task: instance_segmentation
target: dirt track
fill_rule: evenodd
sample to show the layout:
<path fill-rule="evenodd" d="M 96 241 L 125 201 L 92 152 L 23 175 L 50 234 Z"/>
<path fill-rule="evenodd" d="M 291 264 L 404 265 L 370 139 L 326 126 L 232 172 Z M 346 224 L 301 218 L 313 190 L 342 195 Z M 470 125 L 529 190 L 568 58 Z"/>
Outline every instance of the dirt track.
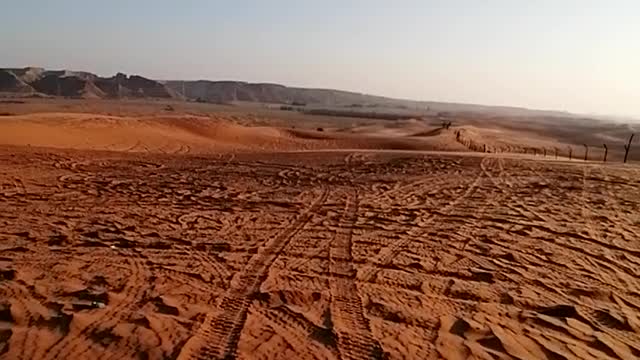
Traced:
<path fill-rule="evenodd" d="M 354 153 L 251 154 L 210 156 L 151 155 L 2 148 L 0 158 L 0 359 L 201 359 L 225 357 L 283 359 L 312 358 L 342 359 L 399 358 L 568 359 L 572 358 L 629 359 L 640 357 L 640 172 L 636 167 L 613 167 L 579 163 L 569 164 L 478 156 Z"/>

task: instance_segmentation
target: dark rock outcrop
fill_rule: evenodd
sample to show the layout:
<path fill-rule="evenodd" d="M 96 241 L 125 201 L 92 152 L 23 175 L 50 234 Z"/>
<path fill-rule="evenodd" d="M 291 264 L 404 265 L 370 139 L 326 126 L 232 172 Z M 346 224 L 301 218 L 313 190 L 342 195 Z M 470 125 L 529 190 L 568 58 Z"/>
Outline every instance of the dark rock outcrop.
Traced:
<path fill-rule="evenodd" d="M 30 93 L 34 92 L 34 89 L 19 78 L 12 72 L 7 70 L 0 70 L 0 92 L 20 93 L 21 94 Z"/>
<path fill-rule="evenodd" d="M 81 98 L 126 98 L 130 97 L 143 98 L 177 98 L 181 97 L 162 83 L 136 75 L 130 76 L 120 73 L 113 77 L 103 78 L 91 73 L 65 70 L 51 71 L 34 67 L 20 69 L 0 69 L 0 92 L 17 93 L 38 93 L 55 96 Z"/>

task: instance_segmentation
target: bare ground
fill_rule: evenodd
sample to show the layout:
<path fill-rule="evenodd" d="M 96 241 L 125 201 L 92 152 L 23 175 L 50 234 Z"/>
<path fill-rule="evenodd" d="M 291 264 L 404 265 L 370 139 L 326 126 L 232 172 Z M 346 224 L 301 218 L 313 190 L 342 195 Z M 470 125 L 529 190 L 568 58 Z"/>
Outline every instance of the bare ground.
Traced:
<path fill-rule="evenodd" d="M 0 359 L 200 359 L 232 357 L 266 359 L 476 358 L 487 359 L 631 359 L 640 357 L 640 172 L 637 168 L 589 163 L 548 162 L 495 156 L 354 152 L 178 155 L 63 150 L 21 147 L 0 147 Z"/>

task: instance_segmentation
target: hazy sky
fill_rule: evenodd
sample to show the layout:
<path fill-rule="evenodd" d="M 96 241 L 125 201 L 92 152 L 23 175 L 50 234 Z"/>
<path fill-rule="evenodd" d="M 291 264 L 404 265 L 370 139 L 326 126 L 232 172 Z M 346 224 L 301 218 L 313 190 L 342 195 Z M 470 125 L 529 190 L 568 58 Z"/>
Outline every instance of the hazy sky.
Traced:
<path fill-rule="evenodd" d="M 0 66 L 38 66 L 92 71 L 107 76 L 119 71 L 160 79 L 226 79 L 282 83 L 288 85 L 335 88 L 403 98 L 518 106 L 579 112 L 640 116 L 640 0 L 351 0 L 296 1 L 292 0 L 182 0 L 100 0 L 0 0 Z"/>

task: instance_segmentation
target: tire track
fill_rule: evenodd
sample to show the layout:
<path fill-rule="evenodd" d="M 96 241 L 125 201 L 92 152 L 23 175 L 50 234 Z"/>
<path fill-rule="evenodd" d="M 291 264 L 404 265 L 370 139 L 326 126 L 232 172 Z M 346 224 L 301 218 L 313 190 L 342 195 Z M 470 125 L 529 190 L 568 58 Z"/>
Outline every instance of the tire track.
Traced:
<path fill-rule="evenodd" d="M 625 215 L 622 209 L 625 208 L 621 204 L 615 191 L 612 187 L 614 183 L 606 170 L 607 165 L 602 165 L 598 167 L 603 177 L 606 195 L 605 206 L 609 211 L 613 212 L 614 216 L 625 219 L 629 225 L 633 224 L 633 219 Z M 621 234 L 626 232 L 632 236 L 630 237 L 640 237 L 640 233 L 634 230 L 634 226 L 622 226 L 616 221 L 614 221 L 616 230 Z M 631 185 L 632 187 L 636 188 L 635 186 Z"/>
<path fill-rule="evenodd" d="M 179 149 L 174 153 L 179 154 L 185 155 L 183 154 L 188 154 L 191 152 L 191 148 L 189 145 L 185 144 L 181 144 Z"/>
<path fill-rule="evenodd" d="M 351 249 L 353 227 L 357 219 L 358 201 L 358 192 L 355 190 L 351 200 L 347 199 L 344 216 L 333 240 L 330 250 L 330 259 L 329 264 L 331 276 L 330 282 L 331 302 L 330 307 L 334 329 L 338 337 L 338 350 L 342 359 L 379 359 L 383 358 L 382 348 L 371 333 L 368 321 L 364 315 L 362 303 L 354 278 L 354 272 Z"/>
<path fill-rule="evenodd" d="M 29 292 L 21 285 L 12 281 L 8 283 L 0 282 L 0 294 L 2 299 L 8 300 L 12 307 L 12 311 L 16 311 L 21 314 L 21 318 L 13 320 L 16 322 L 11 326 L 23 326 L 26 328 L 22 331 L 14 331 L 8 341 L 9 346 L 19 344 L 18 348 L 23 350 L 17 359 L 32 359 L 36 348 L 27 345 L 32 341 L 38 341 L 33 339 L 33 329 L 28 328 L 27 325 L 35 320 L 38 314 L 34 313 L 30 310 L 31 306 L 26 300 L 31 298 Z"/>
<path fill-rule="evenodd" d="M 124 152 L 135 152 L 141 146 L 141 142 L 139 139 L 136 143 L 129 147 L 122 150 Z"/>
<path fill-rule="evenodd" d="M 154 274 L 160 275 L 164 277 L 169 281 L 170 281 L 187 286 L 196 291 L 203 294 L 210 293 L 217 290 L 215 286 L 203 280 L 195 277 L 200 274 L 190 273 L 184 270 L 174 268 L 161 265 L 154 265 L 153 270 Z"/>
<path fill-rule="evenodd" d="M 3 197 L 21 197 L 27 194 L 26 189 L 22 180 L 18 178 L 13 178 L 10 183 L 6 183 L 0 186 L 0 195 L 3 195 Z"/>
<path fill-rule="evenodd" d="M 437 183 L 442 185 L 449 184 L 449 179 L 445 176 L 429 176 L 429 177 L 410 182 L 405 184 L 395 183 L 393 187 L 390 189 L 376 194 L 366 195 L 363 196 L 363 201 L 374 203 L 378 203 L 384 200 L 392 199 L 396 194 L 400 194 L 407 190 L 411 190 L 426 184 L 433 185 Z"/>
<path fill-rule="evenodd" d="M 602 242 L 602 238 L 593 223 L 592 218 L 592 212 L 589 207 L 588 202 L 588 194 L 587 196 L 588 189 L 587 180 L 590 174 L 591 170 L 589 166 L 585 165 L 583 167 L 582 185 L 582 189 L 580 198 L 581 204 L 581 215 L 584 222 L 585 228 L 589 235 L 598 241 Z"/>
<path fill-rule="evenodd" d="M 491 212 L 496 210 L 500 205 L 504 204 L 505 200 L 512 197 L 514 188 L 509 182 L 507 177 L 502 177 L 503 181 L 510 185 L 506 188 L 501 188 L 490 182 L 495 186 L 484 187 L 479 185 L 479 197 L 476 197 L 471 201 L 466 202 L 458 206 L 455 213 L 448 214 L 448 216 L 454 218 L 449 223 L 450 234 L 456 241 L 461 243 L 461 247 L 456 247 L 449 241 L 440 244 L 441 249 L 448 253 L 455 249 L 465 254 L 469 254 L 467 247 L 470 243 L 476 241 L 475 232 L 485 226 L 482 223 L 487 221 L 491 222 L 492 216 L 490 216 Z M 474 221 L 473 222 L 465 221 L 470 218 L 477 219 L 481 223 Z M 504 169 L 501 165 L 500 170 L 500 176 L 504 175 Z M 460 225 L 460 220 L 463 220 Z"/>
<path fill-rule="evenodd" d="M 141 285 L 146 283 L 145 269 L 143 268 L 142 261 L 137 254 L 132 251 L 122 249 L 123 255 L 131 263 L 133 271 L 122 292 L 123 298 L 118 303 L 113 305 L 109 304 L 99 317 L 98 315 L 95 320 L 76 332 L 72 331 L 48 349 L 45 353 L 44 359 L 68 359 L 83 358 L 92 348 L 94 344 L 90 343 L 87 338 L 100 329 L 108 329 L 116 325 L 121 315 L 126 313 L 142 299 L 145 292 Z"/>
<path fill-rule="evenodd" d="M 193 249 L 193 246 L 179 245 L 173 250 L 169 251 L 161 256 L 173 260 L 178 259 L 189 264 L 195 263 L 195 267 L 194 270 L 203 271 L 205 273 L 200 273 L 201 279 L 208 285 L 215 285 L 224 286 L 232 276 L 232 274 L 227 265 L 211 258 L 201 251 Z"/>
<path fill-rule="evenodd" d="M 381 250 L 375 258 L 371 259 L 371 264 L 365 267 L 357 273 L 357 280 L 364 282 L 368 282 L 375 278 L 381 267 L 388 265 L 399 252 L 414 239 L 423 235 L 430 230 L 426 227 L 442 214 L 449 214 L 457 205 L 476 191 L 485 174 L 483 171 L 479 171 L 474 180 L 461 195 L 451 201 L 440 210 L 439 213 L 433 213 L 427 216 L 422 222 L 422 227 L 418 229 L 413 228 L 407 232 L 407 236 L 401 238 Z"/>
<path fill-rule="evenodd" d="M 14 180 L 14 184 L 16 188 L 18 193 L 22 195 L 26 195 L 28 192 L 24 183 L 22 179 L 18 178 L 15 178 Z"/>
<path fill-rule="evenodd" d="M 336 349 L 318 340 L 322 334 L 328 330 L 319 327 L 307 320 L 307 319 L 285 307 L 279 307 L 275 309 L 271 309 L 264 306 L 256 305 L 250 307 L 250 313 L 260 317 L 265 322 L 278 334 L 283 337 L 298 351 L 305 350 L 312 353 L 316 357 L 331 359 L 337 358 Z M 328 339 L 324 342 L 333 340 Z"/>
<path fill-rule="evenodd" d="M 186 259 L 196 261 L 209 277 L 208 282 L 213 283 L 225 284 L 232 275 L 232 274 L 227 265 L 218 261 L 210 259 L 212 258 L 201 251 L 193 249 L 193 246 L 178 246 L 177 250 L 183 251 L 187 254 Z"/>
<path fill-rule="evenodd" d="M 311 249 L 305 252 L 292 253 L 291 251 L 287 251 L 287 255 L 281 256 L 286 260 L 288 271 L 296 271 L 301 268 L 308 264 L 315 259 L 327 259 L 330 243 L 326 241 L 322 246 L 314 249 Z"/>
<path fill-rule="evenodd" d="M 238 341 L 248 313 L 248 309 L 253 300 L 252 296 L 260 289 L 260 285 L 268 275 L 269 269 L 283 248 L 288 244 L 291 239 L 301 231 L 327 199 L 329 192 L 325 189 L 309 208 L 279 234 L 273 238 L 250 259 L 245 270 L 233 277 L 230 287 L 222 297 L 216 313 L 208 313 L 196 335 L 187 341 L 177 359 L 225 359 L 234 357 Z"/>
<path fill-rule="evenodd" d="M 537 243 L 541 240 L 545 242 L 547 246 L 558 247 L 557 253 L 561 253 L 568 250 L 577 252 L 579 257 L 587 256 L 597 262 L 601 262 L 602 255 L 596 254 L 588 251 L 582 246 L 578 246 L 554 239 L 542 239 L 536 238 Z M 508 201 L 517 202 L 520 200 L 514 195 L 508 189 L 513 189 L 514 184 L 509 181 L 509 177 L 503 177 L 501 174 L 505 173 L 504 167 L 501 163 L 501 158 L 499 162 L 500 173 L 495 180 L 500 181 L 508 186 L 507 191 L 502 193 L 495 201 L 496 206 Z M 554 225 L 556 223 L 551 220 L 544 222 L 533 220 L 529 220 L 534 222 L 529 224 L 536 229 L 552 233 L 558 237 L 559 233 L 546 228 L 546 224 Z M 510 244 L 505 245 L 498 242 L 492 242 L 492 245 L 504 246 L 508 251 L 519 252 L 518 249 Z M 536 174 L 536 177 L 542 181 L 547 179 L 542 174 L 529 165 L 529 169 Z M 612 273 L 617 274 L 630 272 L 626 269 L 621 269 L 615 268 Z M 597 278 L 603 286 L 609 285 L 607 281 Z M 545 267 L 544 263 L 539 263 L 535 265 L 539 267 Z M 519 185 L 524 186 L 529 185 L 518 181 Z M 614 266 L 612 261 L 605 266 Z M 532 209 L 528 209 L 531 213 L 536 214 Z M 518 242 L 518 246 L 526 246 L 523 244 Z M 510 208 L 517 210 L 515 207 L 507 206 Z M 525 212 L 521 211 L 520 213 L 525 216 Z M 499 184 L 495 182 L 497 186 Z M 597 245 L 603 245 L 602 243 Z M 600 264 L 604 266 L 605 264 Z"/>
<path fill-rule="evenodd" d="M 490 159 L 497 162 L 499 170 L 499 172 L 497 176 L 492 175 L 484 162 L 482 164 L 482 168 L 486 175 L 493 183 L 493 184 L 503 192 L 508 192 L 509 190 L 505 189 L 505 185 L 510 188 L 516 186 L 505 177 L 504 162 L 503 158 L 485 158 L 488 160 Z M 546 217 L 534 210 L 528 205 L 516 197 L 511 196 L 510 199 L 523 209 L 513 208 L 511 209 L 517 211 L 522 215 L 532 220 L 530 216 L 536 217 L 538 221 L 547 222 L 551 221 Z M 527 211 L 532 215 L 526 215 L 525 211 Z"/>

